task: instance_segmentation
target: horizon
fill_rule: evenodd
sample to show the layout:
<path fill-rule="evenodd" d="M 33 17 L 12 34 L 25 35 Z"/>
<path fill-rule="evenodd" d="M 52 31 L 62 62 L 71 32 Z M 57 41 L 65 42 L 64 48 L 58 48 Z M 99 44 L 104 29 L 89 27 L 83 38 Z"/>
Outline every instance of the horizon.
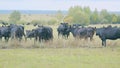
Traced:
<path fill-rule="evenodd" d="M 58 10 L 16 10 L 23 14 L 53 14 L 57 13 Z M 9 14 L 13 12 L 15 10 L 0 10 L 0 14 Z M 120 14 L 120 11 L 108 11 L 109 13 Z M 62 10 L 60 11 L 64 14 L 67 14 L 69 12 L 66 10 Z M 100 12 L 99 10 L 98 12 Z"/>
<path fill-rule="evenodd" d="M 102 11 L 100 10 L 105 9 L 108 11 L 120 11 L 120 7 L 119 9 L 120 3 L 119 5 L 120 1 L 118 0 L 105 0 L 107 1 L 101 0 L 96 0 L 98 1 L 94 0 L 83 0 L 85 1 L 81 0 L 73 0 L 75 1 L 71 0 L 60 0 L 62 1 L 56 0 L 43 0 L 45 1 L 41 0 L 33 0 L 35 1 L 29 0 L 30 1 L 26 0 L 16 0 L 18 1 L 14 0 L 6 0 L 2 1 L 0 0 L 1 1 L 0 4 L 0 10 L 55 10 L 68 11 L 70 7 L 77 6 L 86 7 L 84 6 L 89 6 L 92 11 L 96 10 L 95 9 L 96 7 L 98 11 Z"/>
<path fill-rule="evenodd" d="M 1 10 L 0 8 L 0 11 L 4 11 L 2 10 L 8 11 L 6 10 L 11 11 L 70 11 L 68 10 L 52 10 L 46 9 L 44 10 L 45 9 L 40 9 L 36 10 L 38 9 L 34 10 L 30 9 L 31 10 L 23 9 L 3 9 Z M 120 12 L 120 11 L 116 10 L 118 11 L 110 11 L 106 10 L 109 12 Z M 102 10 L 98 11 L 99 12 Z M 91 11 L 92 11 L 92 10 L 91 9 Z M 94 11 L 94 10 L 93 9 L 93 11 Z"/>

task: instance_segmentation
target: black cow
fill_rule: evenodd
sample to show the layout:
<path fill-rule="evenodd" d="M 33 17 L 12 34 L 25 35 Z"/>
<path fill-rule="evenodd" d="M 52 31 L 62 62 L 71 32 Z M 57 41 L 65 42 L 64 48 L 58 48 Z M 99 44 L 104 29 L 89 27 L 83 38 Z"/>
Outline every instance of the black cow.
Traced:
<path fill-rule="evenodd" d="M 106 40 L 108 39 L 112 40 L 116 40 L 116 39 L 120 38 L 120 28 L 109 26 L 108 27 L 98 28 L 96 30 L 96 35 L 99 36 L 99 37 L 102 41 L 102 46 L 105 46 L 106 48 Z"/>
<path fill-rule="evenodd" d="M 93 34 L 94 36 L 95 30 L 97 28 L 89 27 L 81 27 L 71 26 L 71 33 L 74 35 L 72 36 L 79 39 L 83 39 L 81 38 L 86 39 L 90 38 L 91 41 L 93 38 Z"/>
<path fill-rule="evenodd" d="M 53 31 L 51 27 L 41 26 L 41 27 L 34 29 L 35 33 L 35 40 L 38 40 L 39 37 L 39 41 L 44 41 L 42 40 L 47 41 L 53 39 Z"/>
<path fill-rule="evenodd" d="M 35 36 L 35 31 L 33 30 L 26 30 L 26 37 L 31 39 L 32 38 L 36 37 Z"/>
<path fill-rule="evenodd" d="M 11 24 L 9 27 L 10 27 L 10 33 L 11 31 L 10 35 L 11 33 L 11 38 L 14 39 L 15 39 L 15 38 L 20 40 L 20 42 L 23 36 L 25 37 L 25 41 L 26 39 L 24 31 L 24 26 Z"/>
<path fill-rule="evenodd" d="M 73 37 L 80 39 L 84 38 L 87 39 L 87 29 L 85 28 L 75 28 L 71 27 L 71 32 L 73 35 Z"/>
<path fill-rule="evenodd" d="M 93 41 L 93 37 L 95 33 L 96 29 L 96 27 L 87 27 L 87 37 L 89 37 L 91 41 L 92 39 Z"/>
<path fill-rule="evenodd" d="M 0 27 L 0 38 L 1 40 L 3 36 L 6 42 L 7 41 L 8 41 L 10 37 L 10 30 L 8 26 L 2 26 L 4 27 Z"/>
<path fill-rule="evenodd" d="M 68 37 L 70 33 L 70 25 L 69 27 L 68 23 L 61 23 L 57 29 L 58 33 L 58 39 L 60 35 L 61 35 L 66 38 L 68 38 Z"/>

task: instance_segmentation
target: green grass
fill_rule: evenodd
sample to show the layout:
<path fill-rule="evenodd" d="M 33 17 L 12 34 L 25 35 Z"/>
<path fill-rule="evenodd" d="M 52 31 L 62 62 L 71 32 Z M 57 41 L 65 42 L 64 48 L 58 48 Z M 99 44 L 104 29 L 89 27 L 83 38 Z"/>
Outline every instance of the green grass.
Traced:
<path fill-rule="evenodd" d="M 109 48 L 61 48 L 55 49 L 51 48 L 35 49 L 1 49 L 0 52 L 0 68 L 119 68 L 120 60 L 120 48 L 116 48 L 116 49 L 111 48 L 107 47 Z"/>

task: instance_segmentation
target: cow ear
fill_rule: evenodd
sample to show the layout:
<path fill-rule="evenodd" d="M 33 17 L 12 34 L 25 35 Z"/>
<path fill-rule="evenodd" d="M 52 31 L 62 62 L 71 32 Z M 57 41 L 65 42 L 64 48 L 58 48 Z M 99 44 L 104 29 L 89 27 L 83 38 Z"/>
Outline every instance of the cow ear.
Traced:
<path fill-rule="evenodd" d="M 67 23 L 66 23 L 67 25 L 69 24 Z"/>
<path fill-rule="evenodd" d="M 64 23 L 59 23 L 62 24 Z"/>
<path fill-rule="evenodd" d="M 95 28 L 96 30 L 96 27 Z"/>
<path fill-rule="evenodd" d="M 94 30 L 98 29 L 96 28 L 95 26 Z"/>

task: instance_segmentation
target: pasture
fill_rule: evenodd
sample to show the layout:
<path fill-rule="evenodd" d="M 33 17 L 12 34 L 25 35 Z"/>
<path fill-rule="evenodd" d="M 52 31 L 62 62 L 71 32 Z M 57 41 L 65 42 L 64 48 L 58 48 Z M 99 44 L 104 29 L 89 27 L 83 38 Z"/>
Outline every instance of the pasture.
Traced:
<path fill-rule="evenodd" d="M 101 41 L 98 37 L 94 35 L 94 40 L 92 41 L 86 40 L 88 41 L 82 40 L 77 40 L 73 38 L 72 34 L 69 35 L 71 36 L 67 39 L 60 38 L 58 39 L 56 27 L 57 29 L 58 25 L 49 26 L 53 28 L 53 33 L 54 37 L 53 41 L 45 42 L 47 43 L 41 42 L 43 43 L 38 42 L 34 42 L 34 39 L 30 40 L 29 38 L 26 42 L 24 39 L 20 42 L 15 40 L 11 40 L 8 42 L 6 43 L 3 38 L 1 42 L 0 40 L 0 68 L 119 68 L 120 60 L 120 44 L 119 39 L 117 40 L 111 41 L 113 40 L 107 40 L 107 47 L 102 47 L 101 42 Z M 30 26 L 25 25 L 25 30 L 37 28 L 32 25 L 28 25 Z M 104 25 L 91 25 L 89 26 L 97 27 L 108 26 L 103 24 Z M 5 18 L 2 19 L 5 20 Z M 45 16 L 40 16 L 43 17 Z M 50 25 L 45 25 L 48 26 Z M 117 25 L 112 25 L 115 26 Z M 34 16 L 33 18 L 35 18 Z M 117 26 L 119 26 L 118 24 Z"/>
<path fill-rule="evenodd" d="M 0 52 L 0 68 L 119 68 L 120 60 L 119 62 L 120 56 L 120 47 L 118 48 L 112 48 L 108 47 L 106 48 L 56 48 L 58 49 L 52 48 L 36 49 L 1 49 Z"/>

